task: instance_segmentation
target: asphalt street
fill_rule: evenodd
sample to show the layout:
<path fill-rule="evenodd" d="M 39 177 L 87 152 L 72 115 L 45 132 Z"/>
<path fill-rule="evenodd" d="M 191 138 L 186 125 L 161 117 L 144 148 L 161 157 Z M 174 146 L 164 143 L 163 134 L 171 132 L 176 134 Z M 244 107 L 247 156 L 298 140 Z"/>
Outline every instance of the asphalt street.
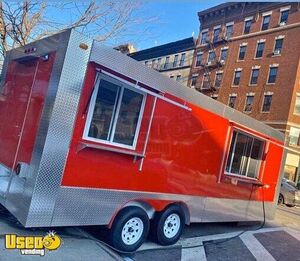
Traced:
<path fill-rule="evenodd" d="M 225 223 L 193 224 L 186 227 L 183 236 L 176 245 L 168 247 L 162 247 L 150 241 L 144 243 L 140 249 L 134 254 L 120 254 L 113 251 L 97 240 L 105 240 L 105 229 L 97 227 L 91 227 L 87 228 L 81 227 L 53 228 L 61 238 L 63 242 L 61 247 L 55 251 L 46 251 L 45 257 L 31 256 L 25 256 L 21 255 L 19 250 L 8 250 L 4 248 L 4 236 L 0 237 L 0 261 L 13 260 L 34 260 L 40 258 L 44 258 L 41 260 L 90 260 L 88 261 L 98 260 L 155 261 L 204 260 L 212 261 L 219 260 L 261 260 L 265 261 L 270 260 L 300 260 L 300 208 L 293 207 L 279 206 L 276 213 L 275 219 L 271 222 L 267 222 L 264 228 L 257 230 L 261 224 L 256 222 L 240 223 Z M 45 235 L 50 229 L 25 229 L 6 211 L 0 213 L 0 234 L 3 235 L 10 233 L 20 235 Z"/>

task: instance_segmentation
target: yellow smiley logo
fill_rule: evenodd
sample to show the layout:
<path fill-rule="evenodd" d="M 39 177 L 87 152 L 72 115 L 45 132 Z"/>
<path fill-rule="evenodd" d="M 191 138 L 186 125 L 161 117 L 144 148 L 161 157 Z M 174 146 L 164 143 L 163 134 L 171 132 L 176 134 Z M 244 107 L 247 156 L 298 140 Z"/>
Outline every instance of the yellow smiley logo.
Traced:
<path fill-rule="evenodd" d="M 49 232 L 43 239 L 43 244 L 46 249 L 51 250 L 55 250 L 59 248 L 61 244 L 61 238 L 52 231 L 53 232 Z"/>

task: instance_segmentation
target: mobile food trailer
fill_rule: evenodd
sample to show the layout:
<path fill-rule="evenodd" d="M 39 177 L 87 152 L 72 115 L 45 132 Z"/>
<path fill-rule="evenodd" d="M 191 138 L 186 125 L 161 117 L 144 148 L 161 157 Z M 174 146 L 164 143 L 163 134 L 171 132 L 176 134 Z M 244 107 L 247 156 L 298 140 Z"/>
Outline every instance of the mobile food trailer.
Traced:
<path fill-rule="evenodd" d="M 147 235 L 151 219 L 151 233 L 160 244 L 166 245 L 175 243 L 180 236 L 184 225 L 193 222 L 213 222 L 261 220 L 263 215 L 262 204 L 264 202 L 268 218 L 273 216 L 277 199 L 283 151 L 283 135 L 270 127 L 191 89 L 187 88 L 132 59 L 85 37 L 73 30 L 66 31 L 10 51 L 6 55 L 0 92 L 0 202 L 26 227 L 39 227 L 89 225 L 107 225 L 112 236 L 112 244 L 119 249 L 132 251 L 139 247 Z"/>

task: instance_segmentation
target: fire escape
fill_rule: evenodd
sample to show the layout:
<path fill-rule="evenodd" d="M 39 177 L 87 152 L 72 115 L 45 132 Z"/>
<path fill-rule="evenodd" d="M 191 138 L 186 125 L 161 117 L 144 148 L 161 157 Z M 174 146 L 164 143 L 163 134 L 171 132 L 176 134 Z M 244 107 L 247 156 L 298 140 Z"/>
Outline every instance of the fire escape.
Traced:
<path fill-rule="evenodd" d="M 228 38 L 226 32 L 225 33 L 223 26 L 218 33 L 214 31 L 213 35 L 208 38 L 208 40 L 206 40 L 206 44 L 201 47 L 201 51 L 206 52 L 204 51 L 208 52 L 208 60 L 206 63 L 202 63 L 200 64 L 200 68 L 204 71 L 204 75 L 203 79 L 202 86 L 198 86 L 195 88 L 199 91 L 204 92 L 212 92 L 212 93 L 216 92 L 219 86 L 215 86 L 215 84 L 211 77 L 211 72 L 215 70 L 217 71 L 223 68 L 225 61 L 220 55 L 219 59 L 216 54 L 216 48 L 223 45 L 223 46 L 227 44 L 228 42 Z"/>

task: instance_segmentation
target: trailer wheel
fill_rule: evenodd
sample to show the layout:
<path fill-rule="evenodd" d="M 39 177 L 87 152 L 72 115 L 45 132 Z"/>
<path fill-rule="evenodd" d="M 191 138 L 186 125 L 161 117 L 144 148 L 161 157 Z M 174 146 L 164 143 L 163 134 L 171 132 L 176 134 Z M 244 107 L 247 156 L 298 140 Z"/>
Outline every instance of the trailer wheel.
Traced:
<path fill-rule="evenodd" d="M 140 247 L 144 241 L 148 234 L 149 228 L 149 219 L 147 213 L 139 207 L 127 207 L 122 210 L 119 213 L 116 217 L 114 221 L 110 232 L 111 240 L 111 244 L 117 249 L 130 252 L 134 251 Z"/>
<path fill-rule="evenodd" d="M 171 205 L 166 209 L 162 212 L 156 214 L 152 223 L 152 228 L 151 233 L 154 240 L 161 245 L 170 245 L 174 244 L 178 241 L 182 234 L 185 222 L 185 216 L 183 211 L 181 207 L 177 205 Z"/>
<path fill-rule="evenodd" d="M 284 198 L 282 194 L 280 192 L 278 199 L 278 205 L 283 205 L 284 203 Z"/>

